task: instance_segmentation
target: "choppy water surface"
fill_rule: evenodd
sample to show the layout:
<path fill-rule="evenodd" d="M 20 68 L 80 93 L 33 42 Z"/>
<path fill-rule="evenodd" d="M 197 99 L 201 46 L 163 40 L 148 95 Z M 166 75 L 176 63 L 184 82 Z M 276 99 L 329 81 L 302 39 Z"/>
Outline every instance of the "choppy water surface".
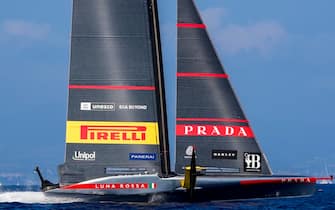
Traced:
<path fill-rule="evenodd" d="M 200 203 L 150 203 L 124 203 L 102 202 L 88 203 L 81 199 L 77 199 L 65 197 L 59 197 L 45 196 L 41 191 L 40 193 L 37 186 L 30 187 L 26 186 L 0 186 L 0 209 L 71 209 L 161 209 L 212 209 L 335 209 L 335 185 L 318 185 L 318 192 L 316 192 L 314 196 L 305 198 L 275 199 L 264 199 L 243 201 L 227 202 L 223 201 Z"/>

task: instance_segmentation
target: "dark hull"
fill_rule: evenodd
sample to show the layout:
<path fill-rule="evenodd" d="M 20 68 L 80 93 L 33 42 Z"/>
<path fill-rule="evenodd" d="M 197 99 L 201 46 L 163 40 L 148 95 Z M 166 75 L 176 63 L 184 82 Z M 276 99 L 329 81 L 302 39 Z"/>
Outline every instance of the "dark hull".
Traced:
<path fill-rule="evenodd" d="M 85 189 L 83 188 L 88 182 L 67 186 L 45 192 L 51 196 L 64 196 L 68 197 L 81 198 L 86 202 L 99 202 L 103 201 L 108 202 L 203 202 L 219 200 L 239 200 L 244 199 L 267 198 L 292 197 L 298 197 L 311 196 L 315 190 L 315 182 L 316 178 L 310 177 L 275 176 L 257 177 L 197 177 L 196 187 L 192 198 L 187 190 L 179 185 L 183 177 L 179 176 L 168 178 L 161 178 L 153 176 L 147 176 L 145 182 L 149 180 L 158 184 L 156 189 L 142 189 L 124 191 L 120 189 L 107 189 L 95 188 Z M 89 183 L 98 183 L 99 187 L 103 183 L 114 183 L 122 181 L 129 183 L 129 180 L 143 180 L 140 175 L 131 177 L 126 176 L 118 179 L 114 177 L 108 178 L 104 181 L 97 182 L 96 180 L 89 181 Z"/>
<path fill-rule="evenodd" d="M 314 193 L 315 189 L 315 184 L 257 184 L 252 186 L 242 186 L 236 185 L 228 186 L 220 188 L 212 188 L 196 190 L 192 198 L 185 192 L 178 192 L 169 194 L 167 197 L 169 201 L 174 201 L 181 202 L 186 201 L 199 202 L 203 202 L 219 200 L 242 200 L 246 199 L 267 198 L 295 197 L 301 197 L 310 196 Z"/>
<path fill-rule="evenodd" d="M 247 187 L 235 186 L 214 189 L 216 188 L 196 190 L 193 198 L 190 198 L 189 194 L 185 191 L 177 191 L 169 193 L 164 193 L 141 195 L 93 195 L 53 193 L 45 192 L 49 196 L 54 196 L 79 198 L 86 202 L 159 202 L 203 202 L 225 200 L 238 200 L 270 198 L 297 197 L 311 196 L 315 190 L 315 186 L 311 184 L 282 184 L 278 185 L 274 184 L 261 184 Z"/>

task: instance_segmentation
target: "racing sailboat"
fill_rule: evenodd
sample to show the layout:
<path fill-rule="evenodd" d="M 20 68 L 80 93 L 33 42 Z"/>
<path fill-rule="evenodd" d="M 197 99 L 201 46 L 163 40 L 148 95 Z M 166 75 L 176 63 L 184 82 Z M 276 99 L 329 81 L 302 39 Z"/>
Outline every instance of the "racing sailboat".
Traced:
<path fill-rule="evenodd" d="M 206 27 L 199 14 L 193 0 L 178 0 L 177 45 L 177 94 L 176 143 L 176 156 L 175 171 L 171 172 L 168 135 L 164 80 L 161 53 L 157 0 L 73 0 L 73 10 L 69 83 L 68 115 L 66 125 L 66 140 L 65 163 L 59 166 L 60 184 L 54 184 L 44 179 L 37 167 L 42 184 L 42 190 L 47 193 L 94 196 L 116 200 L 129 201 L 145 200 L 157 194 L 164 194 L 166 200 L 177 201 L 193 201 L 312 195 L 317 178 L 300 176 L 273 176 L 265 155 L 261 149 L 229 82 L 229 78 L 222 65 L 207 34 Z"/>

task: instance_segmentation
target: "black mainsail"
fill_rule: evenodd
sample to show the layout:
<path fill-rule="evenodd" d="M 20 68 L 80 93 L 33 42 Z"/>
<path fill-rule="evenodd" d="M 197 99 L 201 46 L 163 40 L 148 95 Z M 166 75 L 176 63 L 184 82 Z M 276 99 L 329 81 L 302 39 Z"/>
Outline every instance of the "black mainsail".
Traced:
<path fill-rule="evenodd" d="M 197 164 L 206 168 L 208 173 L 221 174 L 272 174 L 267 161 L 256 140 L 248 121 L 245 116 L 229 82 L 228 77 L 217 55 L 206 31 L 206 26 L 203 22 L 192 0 L 178 0 L 178 21 L 177 26 L 178 30 L 177 51 L 177 105 L 176 146 L 176 173 L 184 173 L 184 167 L 189 164 L 192 153 L 192 146 L 195 146 L 197 151 Z"/>
<path fill-rule="evenodd" d="M 66 133 L 66 144 L 65 163 L 59 167 L 62 185 L 74 183 L 100 177 L 125 174 L 147 174 L 158 173 L 164 176 L 169 174 L 170 166 L 168 152 L 168 145 L 165 118 L 165 107 L 162 70 L 160 59 L 160 44 L 157 15 L 155 11 L 155 1 L 147 0 L 74 0 L 72 26 L 68 110 Z"/>

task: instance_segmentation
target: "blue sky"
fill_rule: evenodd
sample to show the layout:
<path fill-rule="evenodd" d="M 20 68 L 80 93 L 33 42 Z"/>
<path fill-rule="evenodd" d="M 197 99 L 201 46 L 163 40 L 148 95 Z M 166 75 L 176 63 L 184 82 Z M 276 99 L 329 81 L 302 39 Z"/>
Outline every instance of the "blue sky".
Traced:
<path fill-rule="evenodd" d="M 321 175 L 324 171 L 323 162 L 327 163 L 330 172 L 335 173 L 334 133 L 335 127 L 335 39 L 334 12 L 335 2 L 331 0 L 316 1 L 290 0 L 275 1 L 261 0 L 250 1 L 234 0 L 195 0 L 208 27 L 209 32 L 246 114 L 262 147 L 270 162 L 273 171 L 278 173 L 297 172 Z M 0 180 L 10 177 L 19 178 L 27 183 L 36 182 L 32 170 L 36 164 L 40 165 L 47 175 L 55 179 L 57 165 L 63 162 L 67 96 L 71 15 L 71 0 L 48 1 L 44 0 L 2 0 L 0 10 L 0 58 L 1 78 L 0 89 L 1 93 L 0 114 L 1 141 L 0 148 Z M 174 116 L 175 54 L 175 26 L 176 14 L 174 1 L 159 0 L 160 13 L 167 85 L 168 109 L 171 122 Z"/>

